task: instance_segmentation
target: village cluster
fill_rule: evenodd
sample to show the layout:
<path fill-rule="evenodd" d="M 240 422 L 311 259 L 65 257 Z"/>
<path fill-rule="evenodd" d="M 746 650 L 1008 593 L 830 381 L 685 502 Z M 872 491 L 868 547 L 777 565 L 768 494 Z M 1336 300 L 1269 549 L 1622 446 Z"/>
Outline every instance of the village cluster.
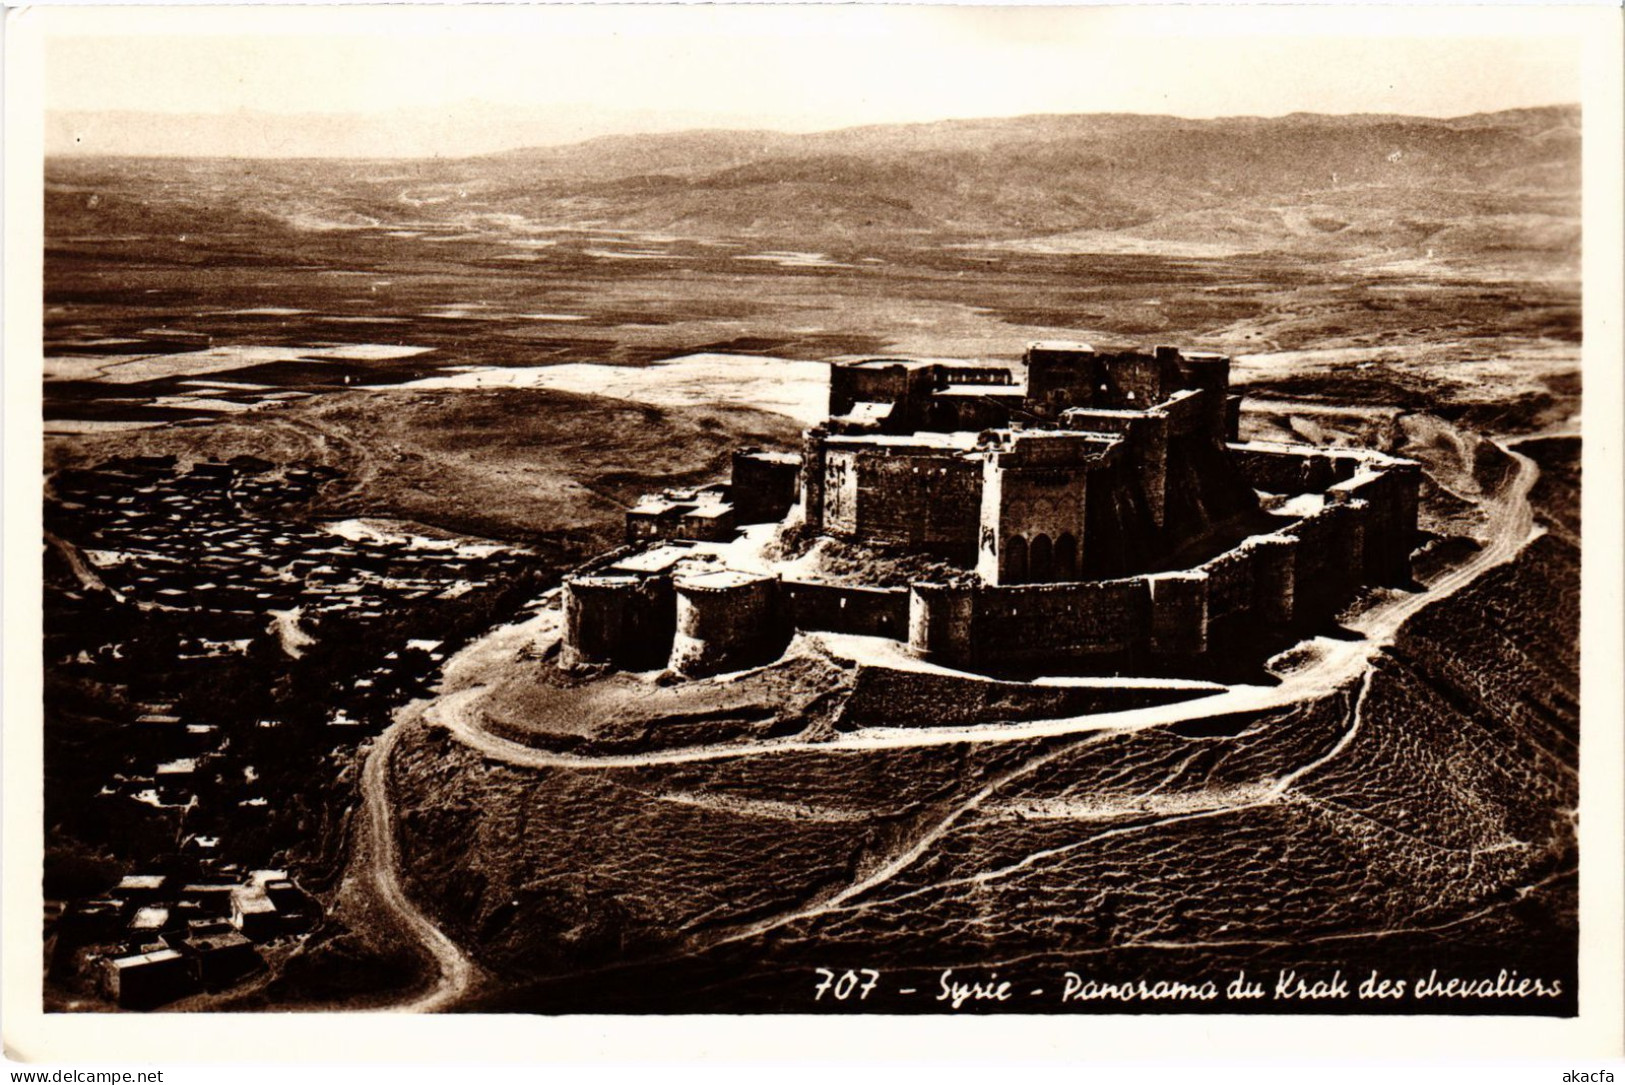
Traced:
<path fill-rule="evenodd" d="M 302 742 L 329 750 L 370 734 L 402 699 L 421 691 L 446 653 L 436 609 L 510 579 L 528 558 L 522 549 L 390 532 L 355 522 L 323 526 L 279 515 L 280 508 L 305 504 L 339 473 L 324 467 L 283 467 L 251 459 L 183 466 L 171 458 L 142 457 L 56 474 L 47 499 L 47 613 L 45 655 L 53 674 L 106 689 L 120 714 L 100 741 L 106 773 L 83 780 L 74 801 L 105 828 L 102 841 L 130 874 L 96 894 L 47 901 L 47 965 L 127 1007 L 151 1006 L 232 982 L 261 965 L 260 945 L 310 928 L 320 908 L 284 871 L 250 868 L 265 857 L 261 828 L 282 798 L 267 786 L 268 769 L 254 752 Z M 267 704 L 251 720 L 208 710 L 210 682 L 230 684 L 236 668 L 321 664 L 342 652 L 369 665 L 339 679 L 315 729 L 294 727 Z M 377 632 L 371 646 L 323 642 L 357 622 Z M 54 768 L 71 775 L 84 764 Z"/>

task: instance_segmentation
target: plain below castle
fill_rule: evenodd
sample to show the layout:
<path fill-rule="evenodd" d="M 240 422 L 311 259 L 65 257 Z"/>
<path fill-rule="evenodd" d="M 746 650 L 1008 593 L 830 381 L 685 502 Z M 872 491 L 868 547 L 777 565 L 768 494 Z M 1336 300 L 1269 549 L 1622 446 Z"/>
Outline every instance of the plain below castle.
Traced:
<path fill-rule="evenodd" d="M 580 569 L 565 582 L 564 664 L 708 675 L 769 662 L 798 630 L 890 637 L 928 661 L 983 673 L 1192 674 L 1321 627 L 1364 586 L 1408 586 L 1421 480 L 1420 465 L 1373 450 L 1237 442 L 1241 397 L 1230 392 L 1228 357 L 1177 350 L 1104 352 L 1084 343 L 1032 343 L 1020 365 L 883 358 L 831 364 L 828 420 L 805 433 L 800 454 L 736 452 L 731 483 L 649 497 L 627 515 L 628 545 Z"/>

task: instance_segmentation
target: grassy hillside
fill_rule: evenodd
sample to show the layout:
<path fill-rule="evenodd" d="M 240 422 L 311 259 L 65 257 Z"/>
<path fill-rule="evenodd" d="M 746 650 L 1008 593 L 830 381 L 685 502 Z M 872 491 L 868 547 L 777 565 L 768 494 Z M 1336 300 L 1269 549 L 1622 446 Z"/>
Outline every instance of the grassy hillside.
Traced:
<path fill-rule="evenodd" d="M 580 557 L 621 542 L 622 513 L 648 488 L 716 480 L 727 475 L 729 454 L 738 446 L 787 447 L 797 436 L 796 424 L 783 416 L 732 407 L 671 411 L 614 400 L 534 389 L 509 389 L 498 392 L 340 391 L 300 405 L 196 426 L 174 426 L 55 442 L 50 446 L 48 468 L 94 464 L 117 454 L 177 455 L 189 461 L 251 454 L 279 463 L 303 461 L 338 467 L 348 476 L 320 498 L 317 514 L 398 517 L 482 536 L 563 547 L 568 555 Z"/>

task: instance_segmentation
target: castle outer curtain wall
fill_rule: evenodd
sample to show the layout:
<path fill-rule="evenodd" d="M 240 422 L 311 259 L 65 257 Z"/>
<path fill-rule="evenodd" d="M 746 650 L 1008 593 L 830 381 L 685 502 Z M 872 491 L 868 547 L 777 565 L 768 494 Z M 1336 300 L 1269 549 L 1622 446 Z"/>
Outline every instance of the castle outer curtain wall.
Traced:
<path fill-rule="evenodd" d="M 1338 503 L 1364 503 L 1367 507 L 1363 537 L 1363 578 L 1369 583 L 1405 588 L 1411 583 L 1410 555 L 1416 544 L 1420 497 L 1421 469 L 1401 466 L 1393 469 L 1364 473 L 1330 488 L 1328 497 Z"/>
<path fill-rule="evenodd" d="M 1326 491 L 1335 485 L 1353 478 L 1363 464 L 1370 460 L 1374 454 L 1361 450 L 1307 449 L 1293 446 L 1255 442 L 1228 445 L 1231 458 L 1250 485 L 1259 490 L 1287 495 Z"/>
<path fill-rule="evenodd" d="M 1111 660 L 1198 658 L 1221 646 L 1217 630 L 1301 627 L 1332 615 L 1364 582 L 1361 557 L 1369 506 L 1358 501 L 1331 505 L 1273 534 L 1250 537 L 1233 549 L 1192 570 L 1101 581 L 1019 586 L 915 584 L 910 595 L 909 646 L 916 655 L 945 665 L 972 670 L 1001 670 Z"/>
<path fill-rule="evenodd" d="M 908 641 L 910 594 L 907 588 L 870 588 L 731 574 L 723 576 L 577 576 L 565 581 L 565 664 L 611 666 L 628 670 L 672 669 L 691 676 L 761 664 L 777 656 L 792 630 L 819 631 Z"/>
<path fill-rule="evenodd" d="M 1149 637 L 1151 614 L 1149 577 L 1123 580 L 1006 587 L 915 584 L 911 592 L 910 649 L 922 658 L 967 670 L 1016 668 L 1123 655 L 1142 645 Z"/>
<path fill-rule="evenodd" d="M 1210 561 L 1200 568 L 1208 575 L 1207 600 L 1208 618 L 1210 622 L 1216 622 L 1252 611 L 1256 592 L 1253 552 L 1245 547 L 1239 547 Z"/>
<path fill-rule="evenodd" d="M 1403 588 L 1411 583 L 1410 555 L 1417 543 L 1422 472 L 1419 464 L 1373 451 L 1352 449 L 1312 450 L 1258 443 L 1228 446 L 1247 483 L 1258 490 L 1289 495 L 1324 491 L 1328 502 L 1349 505 L 1354 511 L 1345 528 L 1350 536 L 1359 535 L 1359 566 L 1362 582 Z M 1348 553 L 1352 539 L 1338 543 Z"/>
<path fill-rule="evenodd" d="M 1297 539 L 1295 574 L 1295 615 L 1299 620 L 1327 618 L 1344 603 L 1363 580 L 1364 524 L 1369 507 L 1362 502 L 1330 505 L 1284 529 L 1282 533 Z"/>
<path fill-rule="evenodd" d="M 905 588 L 872 588 L 783 580 L 780 585 L 783 606 L 787 617 L 796 629 L 882 637 L 900 641 L 908 639 L 909 591 Z"/>
<path fill-rule="evenodd" d="M 905 588 L 791 579 L 717 566 L 717 555 L 670 546 L 639 564 L 624 551 L 613 569 L 603 559 L 565 581 L 562 662 L 701 676 L 756 666 L 777 657 L 796 630 L 874 636 L 900 641 L 919 657 L 972 672 L 1172 673 L 1245 644 L 1266 644 L 1324 625 L 1365 586 L 1409 587 L 1422 477 L 1419 464 L 1370 450 L 1226 442 L 1236 423 L 1226 358 L 1158 348 L 1155 353 L 1101 354 L 1079 345 L 1051 344 L 1030 348 L 1025 387 L 1006 369 L 884 359 L 833 368 L 830 421 L 805 433 L 800 456 L 751 450 L 735 455 L 731 496 L 735 521 L 769 523 L 783 519 L 798 492 L 807 529 L 899 551 L 931 554 L 963 569 L 944 574 L 952 583 L 916 582 Z M 1023 403 L 1028 423 L 979 433 L 919 431 L 934 409 L 958 417 L 1006 411 L 1006 401 Z M 1259 518 L 1258 532 L 1191 568 L 1163 571 L 1177 547 L 1211 540 L 1207 555 L 1236 536 L 1202 532 L 1244 516 Z M 1321 495 L 1304 516 L 1269 518 L 1257 495 Z M 680 539 L 702 538 L 695 524 Z"/>
<path fill-rule="evenodd" d="M 566 643 L 570 660 L 647 670 L 667 665 L 693 675 L 762 661 L 762 652 L 776 652 L 791 630 L 819 630 L 904 640 L 921 657 L 969 670 L 1078 665 L 1147 658 L 1196 658 L 1213 649 L 1218 630 L 1299 627 L 1328 618 L 1363 584 L 1405 584 L 1415 527 L 1420 473 L 1412 463 L 1376 455 L 1339 451 L 1311 453 L 1253 448 L 1244 462 L 1248 477 L 1283 490 L 1347 476 L 1329 487 L 1325 506 L 1271 534 L 1253 536 L 1191 571 L 1098 581 L 1020 585 L 913 585 L 907 590 L 749 578 L 747 586 L 676 588 L 669 577 L 581 576 L 566 582 Z M 930 492 L 910 468 L 932 466 L 940 456 L 886 457 L 894 475 L 874 475 L 876 498 L 890 477 L 911 482 L 913 491 L 898 507 L 920 509 Z M 1018 547 L 1030 568 L 1032 544 L 1023 538 Z"/>

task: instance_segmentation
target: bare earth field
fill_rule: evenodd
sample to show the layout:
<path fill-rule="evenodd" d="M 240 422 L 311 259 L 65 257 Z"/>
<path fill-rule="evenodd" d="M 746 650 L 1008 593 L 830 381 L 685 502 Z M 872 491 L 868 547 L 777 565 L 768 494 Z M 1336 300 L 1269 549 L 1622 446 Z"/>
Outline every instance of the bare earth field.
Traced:
<path fill-rule="evenodd" d="M 1577 289 L 1571 284 L 1523 284 L 1512 308 L 1506 286 L 1430 271 L 1388 282 L 1362 271 L 1267 257 L 1202 261 L 1146 256 L 1038 255 L 980 258 L 917 244 L 842 260 L 837 267 L 737 260 L 718 243 L 638 242 L 639 250 L 685 257 L 610 258 L 588 237 L 563 237 L 519 273 L 491 260 L 489 235 L 437 243 L 351 230 L 282 234 L 274 251 L 299 254 L 287 265 L 247 256 L 226 237 L 197 242 L 203 254 L 127 240 L 65 236 L 48 251 L 45 405 L 48 467 L 92 463 L 121 452 L 310 457 L 360 474 L 363 507 L 508 537 L 586 530 L 603 539 L 642 482 L 606 480 L 582 449 L 612 431 L 641 478 L 683 483 L 735 444 L 783 445 L 820 409 L 819 370 L 799 363 L 869 351 L 936 356 L 1012 356 L 1034 337 L 1083 334 L 1105 343 L 1162 340 L 1236 352 L 1235 383 L 1253 396 L 1426 411 L 1495 433 L 1520 434 L 1574 424 L 1578 414 Z M 179 326 L 211 337 L 209 350 L 134 354 L 144 331 Z M 544 389 L 644 403 L 644 412 L 545 393 Z M 452 316 L 430 303 L 449 297 L 466 299 Z M 202 276 L 182 260 L 209 261 Z"/>

